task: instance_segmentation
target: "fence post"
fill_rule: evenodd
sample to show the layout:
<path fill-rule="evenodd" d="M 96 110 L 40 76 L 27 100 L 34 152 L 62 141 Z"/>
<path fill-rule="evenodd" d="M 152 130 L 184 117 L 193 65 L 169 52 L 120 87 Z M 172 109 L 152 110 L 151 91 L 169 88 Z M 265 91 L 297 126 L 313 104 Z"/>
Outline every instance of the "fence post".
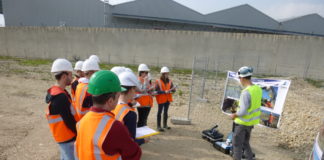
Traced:
<path fill-rule="evenodd" d="M 196 56 L 194 56 L 193 61 L 192 67 L 191 82 L 190 92 L 189 101 L 188 107 L 187 118 L 189 121 L 191 107 L 192 95 L 193 84 L 194 76 L 194 70 L 195 66 Z"/>

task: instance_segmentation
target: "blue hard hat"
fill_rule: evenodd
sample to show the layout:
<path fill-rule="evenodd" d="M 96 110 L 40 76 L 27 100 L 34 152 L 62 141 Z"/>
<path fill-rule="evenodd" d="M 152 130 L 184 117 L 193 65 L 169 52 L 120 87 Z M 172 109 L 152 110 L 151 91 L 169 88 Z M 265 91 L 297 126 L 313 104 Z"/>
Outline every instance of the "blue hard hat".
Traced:
<path fill-rule="evenodd" d="M 237 73 L 239 77 L 245 77 L 252 76 L 253 72 L 253 68 L 251 67 L 243 66 L 245 67 L 241 67 L 238 71 L 238 73 Z"/>

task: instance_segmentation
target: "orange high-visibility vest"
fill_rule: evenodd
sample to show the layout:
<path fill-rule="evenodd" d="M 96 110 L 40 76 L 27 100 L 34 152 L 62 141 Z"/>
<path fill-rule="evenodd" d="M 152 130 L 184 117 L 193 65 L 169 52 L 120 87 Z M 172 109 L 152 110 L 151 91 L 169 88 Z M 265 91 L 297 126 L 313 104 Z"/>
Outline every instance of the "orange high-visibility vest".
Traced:
<path fill-rule="evenodd" d="M 150 95 L 144 95 L 142 96 L 135 100 L 140 103 L 141 106 L 148 106 L 152 107 L 153 105 L 153 97 Z M 138 78 L 141 84 L 144 84 L 144 79 L 140 77 Z M 152 86 L 148 85 L 147 88 L 149 88 Z M 137 92 L 137 94 L 142 94 L 139 92 Z"/>
<path fill-rule="evenodd" d="M 173 101 L 172 94 L 170 93 L 168 94 L 162 94 L 156 95 L 156 99 L 158 104 L 162 104 L 167 102 L 171 102 Z M 172 83 L 170 79 L 169 82 L 169 83 L 165 85 L 165 84 L 161 79 L 157 79 L 159 80 L 156 80 L 156 84 L 159 85 L 160 90 L 163 91 L 167 91 L 171 89 L 171 85 Z"/>
<path fill-rule="evenodd" d="M 75 91 L 71 86 L 71 96 L 73 103 L 75 100 Z M 72 82 L 71 84 L 75 83 L 74 82 L 79 80 L 79 78 L 77 77 L 75 77 Z"/>
<path fill-rule="evenodd" d="M 75 103 L 74 101 L 75 105 L 76 111 L 79 117 L 80 120 L 90 109 L 91 108 L 84 108 L 82 105 L 86 96 L 88 88 L 88 83 L 84 83 L 80 82 L 77 86 L 75 94 Z"/>
<path fill-rule="evenodd" d="M 118 120 L 124 124 L 123 119 L 127 114 L 128 112 L 133 111 L 135 112 L 135 108 L 133 108 L 129 106 L 127 105 L 129 104 L 118 104 L 114 110 L 112 111 L 115 115 L 115 119 Z"/>
<path fill-rule="evenodd" d="M 77 131 L 78 135 L 75 144 L 75 149 L 74 153 L 75 155 L 75 159 L 80 160 L 116 160 L 121 159 L 120 154 L 111 155 L 107 155 L 103 150 L 102 146 L 106 137 L 109 133 L 112 126 L 115 121 L 113 113 L 105 112 L 98 113 L 96 112 L 90 111 L 78 122 L 77 127 Z"/>
<path fill-rule="evenodd" d="M 48 121 L 49 126 L 54 138 L 58 143 L 63 142 L 70 140 L 76 136 L 76 134 L 66 126 L 60 114 L 54 115 L 50 115 L 50 104 L 52 103 L 49 103 L 48 108 L 46 112 L 46 117 Z M 71 114 L 76 118 L 77 116 L 73 106 L 67 92 L 66 92 L 61 88 L 57 86 L 54 86 L 49 89 L 49 93 L 53 96 L 64 93 L 68 98 L 70 102 L 70 106 Z"/>

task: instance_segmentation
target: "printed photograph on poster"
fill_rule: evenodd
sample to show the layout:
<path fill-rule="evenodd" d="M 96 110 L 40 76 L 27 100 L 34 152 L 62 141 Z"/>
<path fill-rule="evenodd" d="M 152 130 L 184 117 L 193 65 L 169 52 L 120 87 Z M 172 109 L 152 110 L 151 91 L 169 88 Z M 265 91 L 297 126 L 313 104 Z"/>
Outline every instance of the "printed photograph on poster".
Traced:
<path fill-rule="evenodd" d="M 278 128 L 281 116 L 283 109 L 284 103 L 290 84 L 290 80 L 285 80 L 263 79 L 253 78 L 252 81 L 255 84 L 260 86 L 262 90 L 260 125 L 273 128 Z M 234 113 L 238 110 L 240 96 L 241 92 L 244 88 L 241 86 L 240 81 L 235 72 L 231 72 L 229 71 L 227 75 L 226 85 L 225 86 L 224 96 L 221 108 L 224 114 L 229 114 Z"/>

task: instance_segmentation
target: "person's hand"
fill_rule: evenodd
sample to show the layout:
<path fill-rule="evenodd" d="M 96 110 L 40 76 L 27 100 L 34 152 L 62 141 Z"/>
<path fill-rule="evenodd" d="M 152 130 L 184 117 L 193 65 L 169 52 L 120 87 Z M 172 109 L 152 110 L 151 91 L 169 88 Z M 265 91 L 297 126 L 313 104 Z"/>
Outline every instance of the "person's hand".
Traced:
<path fill-rule="evenodd" d="M 234 113 L 235 114 L 231 114 L 229 115 L 231 118 L 233 120 L 238 116 Z"/>
<path fill-rule="evenodd" d="M 172 92 L 169 90 L 164 92 L 167 94 L 170 94 Z"/>

